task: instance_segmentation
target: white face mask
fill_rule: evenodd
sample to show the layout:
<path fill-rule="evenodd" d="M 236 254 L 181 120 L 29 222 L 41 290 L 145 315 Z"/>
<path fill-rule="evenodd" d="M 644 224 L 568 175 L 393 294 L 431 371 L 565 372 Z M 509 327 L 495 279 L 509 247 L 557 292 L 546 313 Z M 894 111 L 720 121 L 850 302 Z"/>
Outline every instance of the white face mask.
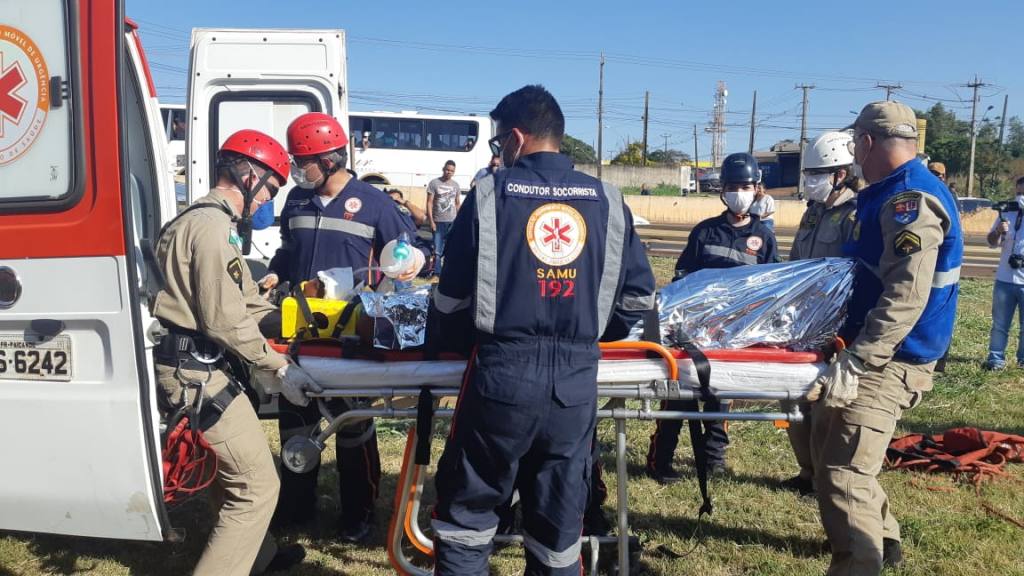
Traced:
<path fill-rule="evenodd" d="M 724 201 L 729 211 L 738 216 L 747 213 L 754 200 L 755 195 L 755 191 L 728 191 L 723 194 Z"/>
<path fill-rule="evenodd" d="M 319 177 L 315 180 L 310 180 L 307 170 L 315 165 L 319 167 L 317 163 L 311 163 L 304 168 L 299 166 L 293 162 L 290 169 L 291 175 L 293 180 L 298 187 L 304 189 L 315 189 L 320 183 L 323 177 Z"/>
<path fill-rule="evenodd" d="M 1023 212 L 1024 210 L 1024 195 L 1017 195 L 1016 198 L 1019 207 Z"/>
<path fill-rule="evenodd" d="M 821 203 L 825 203 L 833 189 L 830 174 L 807 174 L 804 178 L 804 190 L 808 199 Z"/>

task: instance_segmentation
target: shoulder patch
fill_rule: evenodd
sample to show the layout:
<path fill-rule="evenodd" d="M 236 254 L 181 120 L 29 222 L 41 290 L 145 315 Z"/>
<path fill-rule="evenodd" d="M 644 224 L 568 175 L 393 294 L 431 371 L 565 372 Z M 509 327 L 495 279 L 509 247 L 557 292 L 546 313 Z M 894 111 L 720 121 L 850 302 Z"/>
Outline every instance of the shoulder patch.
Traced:
<path fill-rule="evenodd" d="M 235 283 L 241 287 L 242 283 L 243 275 L 242 267 L 243 265 L 240 259 L 237 257 L 229 261 L 226 268 L 228 274 Z"/>
<path fill-rule="evenodd" d="M 903 230 L 895 238 L 893 246 L 895 253 L 899 256 L 905 257 L 913 254 L 921 250 L 921 238 L 916 234 L 908 230 Z"/>
<path fill-rule="evenodd" d="M 921 194 L 917 192 L 906 192 L 894 196 L 890 201 L 893 207 L 894 213 L 893 217 L 896 222 L 903 225 L 910 224 L 918 218 Z"/>

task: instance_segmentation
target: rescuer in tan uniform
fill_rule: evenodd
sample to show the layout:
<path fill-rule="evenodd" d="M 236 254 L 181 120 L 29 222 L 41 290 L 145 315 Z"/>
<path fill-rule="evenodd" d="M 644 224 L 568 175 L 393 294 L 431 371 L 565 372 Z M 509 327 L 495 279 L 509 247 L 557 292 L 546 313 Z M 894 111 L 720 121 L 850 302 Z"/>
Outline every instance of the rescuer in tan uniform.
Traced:
<path fill-rule="evenodd" d="M 852 172 L 853 156 L 852 135 L 847 132 L 826 132 L 816 139 L 804 153 L 804 195 L 810 201 L 802 218 L 789 255 L 789 260 L 843 256 L 843 245 L 850 240 L 855 223 L 856 211 L 856 192 L 864 185 Z M 783 482 L 783 487 L 796 491 L 805 496 L 813 493 L 813 467 L 810 449 L 811 411 L 809 403 L 801 403 L 799 407 L 804 419 L 799 422 L 791 422 L 787 433 L 800 470 L 798 475 Z"/>
<path fill-rule="evenodd" d="M 963 242 L 956 202 L 946 187 L 916 158 L 916 120 L 913 110 L 898 102 L 875 102 L 864 107 L 854 125 L 855 159 L 870 185 L 857 193 L 857 222 L 849 255 L 858 259 L 858 269 L 845 327 L 840 332 L 847 344 L 820 379 L 820 398 L 813 411 L 812 453 L 820 515 L 833 552 L 828 575 L 873 575 L 902 562 L 899 527 L 886 494 L 877 481 L 889 442 L 902 412 L 919 404 L 925 391 L 931 390 L 935 363 L 947 352 L 955 319 Z M 809 400 L 819 395 L 813 390 Z"/>
<path fill-rule="evenodd" d="M 309 376 L 268 345 L 256 323 L 274 308 L 261 297 L 242 256 L 251 224 L 251 216 L 261 205 L 269 202 L 288 176 L 289 157 L 281 145 L 267 135 L 247 129 L 228 137 L 218 155 L 218 179 L 216 187 L 177 217 L 160 233 L 155 256 L 165 284 L 155 300 L 153 313 L 168 332 L 154 350 L 160 405 L 165 414 L 203 394 L 197 421 L 217 458 L 218 472 L 210 493 L 219 516 L 193 574 L 245 576 L 271 570 L 282 570 L 302 560 L 305 551 L 297 544 L 279 550 L 267 531 L 278 498 L 279 481 L 269 446 L 255 412 L 227 361 L 228 356 L 254 371 L 256 377 L 274 392 L 276 387 L 294 402 L 307 401 L 305 391 L 319 389 Z"/>

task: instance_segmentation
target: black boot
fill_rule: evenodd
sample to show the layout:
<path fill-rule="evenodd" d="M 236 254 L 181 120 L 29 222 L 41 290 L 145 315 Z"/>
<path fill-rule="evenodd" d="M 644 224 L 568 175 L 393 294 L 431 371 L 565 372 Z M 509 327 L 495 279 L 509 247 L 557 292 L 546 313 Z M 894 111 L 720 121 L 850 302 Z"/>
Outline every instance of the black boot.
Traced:
<path fill-rule="evenodd" d="M 303 546 L 299 544 L 289 544 L 278 549 L 272 560 L 267 566 L 265 573 L 286 571 L 299 564 L 304 560 L 306 553 Z"/>
<path fill-rule="evenodd" d="M 903 564 L 903 557 L 901 543 L 899 540 L 883 538 L 883 548 L 882 561 L 883 567 L 897 567 Z"/>

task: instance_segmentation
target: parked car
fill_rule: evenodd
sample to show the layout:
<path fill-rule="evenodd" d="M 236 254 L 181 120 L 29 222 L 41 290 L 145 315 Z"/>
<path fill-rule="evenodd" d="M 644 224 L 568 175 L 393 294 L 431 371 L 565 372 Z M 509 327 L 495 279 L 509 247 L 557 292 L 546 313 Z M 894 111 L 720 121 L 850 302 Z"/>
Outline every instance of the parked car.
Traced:
<path fill-rule="evenodd" d="M 700 189 L 702 193 L 719 193 L 721 190 L 720 174 L 716 172 L 709 172 L 700 175 L 699 179 L 700 183 Z"/>

